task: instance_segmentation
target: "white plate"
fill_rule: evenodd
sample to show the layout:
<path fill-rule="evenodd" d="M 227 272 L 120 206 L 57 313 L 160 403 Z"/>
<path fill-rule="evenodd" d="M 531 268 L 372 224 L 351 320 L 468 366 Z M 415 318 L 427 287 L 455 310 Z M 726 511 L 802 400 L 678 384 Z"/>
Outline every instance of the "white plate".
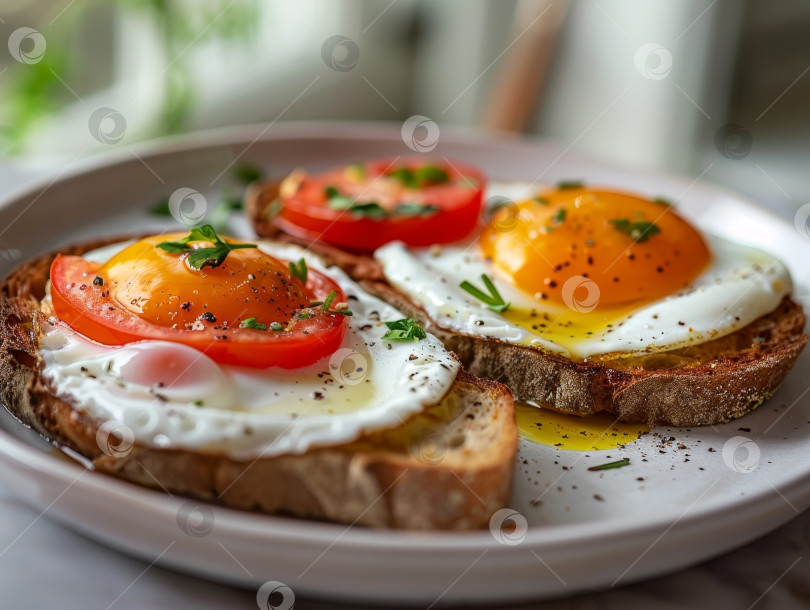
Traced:
<path fill-rule="evenodd" d="M 287 584 L 296 594 L 337 599 L 411 602 L 423 605 L 555 596 L 628 583 L 682 568 L 737 547 L 779 526 L 810 504 L 810 406 L 805 398 L 809 354 L 805 353 L 778 394 L 756 412 L 727 425 L 691 430 L 655 430 L 673 442 L 662 446 L 660 436 L 648 435 L 623 449 L 584 453 L 555 450 L 522 441 L 516 467 L 516 486 L 510 507 L 525 516 L 529 529 L 512 541 L 487 532 L 449 534 L 378 531 L 240 512 L 174 497 L 99 475 L 59 458 L 41 439 L 7 415 L 0 419 L 0 476 L 28 501 L 54 519 L 125 552 L 196 575 L 256 589 L 269 580 Z M 254 163 L 279 176 L 299 165 L 314 169 L 355 159 L 412 154 L 400 138 L 399 127 L 298 124 L 277 127 L 255 140 L 258 130 L 241 129 L 169 141 L 134 152 L 129 151 L 19 194 L 0 205 L 0 227 L 12 226 L 0 238 L 0 271 L 3 275 L 21 259 L 82 239 L 167 227 L 145 210 L 178 187 L 194 187 L 213 201 L 226 178 L 214 179 L 236 158 Z M 776 253 L 789 264 L 800 299 L 810 293 L 810 242 L 789 223 L 760 206 L 723 189 L 657 173 L 632 171 L 571 153 L 545 142 L 444 133 L 432 155 L 479 164 L 494 180 L 554 180 L 575 178 L 674 198 L 686 217 L 703 217 L 725 235 Z M 586 467 L 629 456 L 631 467 L 591 473 Z"/>

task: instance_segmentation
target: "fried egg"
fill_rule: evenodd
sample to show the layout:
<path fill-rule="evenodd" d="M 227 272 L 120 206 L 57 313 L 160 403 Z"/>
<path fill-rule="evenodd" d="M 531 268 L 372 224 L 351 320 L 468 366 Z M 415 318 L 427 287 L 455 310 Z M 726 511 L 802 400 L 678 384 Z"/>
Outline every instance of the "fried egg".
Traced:
<path fill-rule="evenodd" d="M 374 252 L 388 281 L 422 307 L 440 327 L 460 333 L 540 348 L 574 359 L 665 351 L 701 343 L 732 333 L 773 310 L 792 289 L 790 275 L 783 264 L 770 254 L 713 236 L 708 227 L 695 228 L 665 201 L 648 199 L 623 192 L 571 185 L 567 188 L 549 189 L 526 196 L 527 186 L 513 185 L 500 191 L 513 196 L 522 191 L 522 199 L 504 199 L 477 237 L 451 246 L 411 250 L 401 243 L 391 243 Z M 494 184 L 490 195 L 500 192 Z"/>
<path fill-rule="evenodd" d="M 348 443 L 367 431 L 397 427 L 408 418 L 439 402 L 453 383 L 460 366 L 432 334 L 416 342 L 396 342 L 381 338 L 388 329 L 383 322 L 406 318 L 401 312 L 365 292 L 338 268 L 328 268 L 314 255 L 298 247 L 259 242 L 260 249 L 284 261 L 305 258 L 309 266 L 329 275 L 344 289 L 353 313 L 340 348 L 330 356 L 304 368 L 259 370 L 218 363 L 193 347 L 169 341 L 145 340 L 114 347 L 91 341 L 52 317 L 39 342 L 45 365 L 42 374 L 56 395 L 91 417 L 129 427 L 136 442 L 150 447 L 224 453 L 236 459 L 302 453 L 312 448 Z M 86 253 L 85 258 L 102 264 L 133 243 L 125 242 Z"/>

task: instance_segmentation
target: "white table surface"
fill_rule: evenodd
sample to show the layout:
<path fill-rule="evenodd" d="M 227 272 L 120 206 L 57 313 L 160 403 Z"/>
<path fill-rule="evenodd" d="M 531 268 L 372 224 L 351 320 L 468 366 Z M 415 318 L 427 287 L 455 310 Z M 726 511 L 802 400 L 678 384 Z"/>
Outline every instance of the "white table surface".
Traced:
<path fill-rule="evenodd" d="M 168 608 L 218 609 L 257 608 L 256 591 L 244 591 L 197 579 L 144 563 L 97 544 L 51 521 L 25 505 L 0 483 L 0 610 L 60 608 L 70 610 Z M 799 515 L 790 523 L 753 543 L 711 561 L 663 578 L 621 588 L 547 602 L 507 606 L 503 608 L 547 608 L 553 610 L 630 610 L 656 608 L 769 609 L 790 610 L 810 607 L 810 510 Z M 13 167 L 0 162 L 0 196 L 34 179 L 46 176 L 47 172 Z M 299 610 L 324 610 L 330 608 L 353 608 L 358 606 L 302 599 L 298 596 L 295 606 Z"/>

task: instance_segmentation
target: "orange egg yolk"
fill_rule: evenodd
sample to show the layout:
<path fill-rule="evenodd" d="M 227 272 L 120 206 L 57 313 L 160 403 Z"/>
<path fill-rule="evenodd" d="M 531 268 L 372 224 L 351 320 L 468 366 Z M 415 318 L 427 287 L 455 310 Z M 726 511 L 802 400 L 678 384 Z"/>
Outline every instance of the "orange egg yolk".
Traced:
<path fill-rule="evenodd" d="M 284 324 L 290 320 L 296 310 L 310 303 L 299 280 L 291 276 L 285 264 L 256 248 L 244 248 L 230 251 L 222 264 L 216 267 L 207 266 L 197 270 L 189 266 L 186 255 L 171 254 L 156 246 L 159 242 L 181 240 L 186 234 L 177 233 L 146 238 L 128 247 L 110 259 L 97 273 L 109 288 L 111 297 L 123 308 L 157 325 L 180 329 L 192 327 L 199 320 L 237 328 L 244 318 L 254 317 L 268 324 L 274 321 Z M 195 248 L 212 247 L 211 243 L 201 241 L 188 244 Z"/>
<path fill-rule="evenodd" d="M 699 233 L 667 204 L 619 192 L 586 188 L 564 188 L 541 193 L 537 198 L 500 207 L 484 230 L 480 242 L 483 253 L 499 271 L 509 277 L 516 286 L 540 299 L 566 304 L 565 285 L 570 278 L 585 277 L 597 284 L 599 297 L 596 309 L 618 308 L 633 303 L 653 301 L 683 289 L 705 269 L 711 257 L 708 247 Z M 575 280 L 566 290 L 577 284 Z"/>

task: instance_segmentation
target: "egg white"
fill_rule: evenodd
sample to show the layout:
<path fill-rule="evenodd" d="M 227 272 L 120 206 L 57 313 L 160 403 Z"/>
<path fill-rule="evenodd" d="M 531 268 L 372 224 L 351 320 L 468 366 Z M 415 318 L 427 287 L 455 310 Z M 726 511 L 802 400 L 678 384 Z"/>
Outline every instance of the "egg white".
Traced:
<path fill-rule="evenodd" d="M 545 349 L 577 360 L 607 354 L 629 355 L 673 349 L 701 343 L 729 334 L 776 309 L 781 301 L 793 289 L 789 273 L 781 262 L 767 253 L 719 238 L 704 230 L 703 234 L 714 256 L 709 266 L 687 289 L 657 301 L 643 305 L 618 317 L 606 317 L 597 309 L 589 312 L 588 294 L 582 289 L 568 306 L 541 301 L 510 283 L 481 254 L 476 239 L 438 248 L 410 249 L 400 242 L 388 244 L 374 252 L 387 280 L 421 306 L 440 327 L 452 331 Z M 460 288 L 459 284 L 466 280 L 480 286 L 482 273 L 492 278 L 504 301 L 512 303 L 509 312 L 502 314 L 491 311 L 487 305 Z M 513 184 L 507 187 L 492 185 L 490 194 L 528 194 L 529 187 Z M 527 313 L 527 323 L 517 324 L 515 312 Z"/>
<path fill-rule="evenodd" d="M 308 266 L 328 274 L 343 288 L 354 316 L 347 318 L 347 333 L 338 352 L 308 367 L 294 370 L 272 369 L 258 370 L 219 364 L 194 348 L 165 341 L 141 341 L 116 348 L 89 341 L 62 323 L 48 324 L 39 343 L 45 364 L 42 374 L 56 395 L 94 418 L 129 426 L 136 442 L 152 447 L 193 449 L 197 451 L 224 453 L 236 459 L 302 453 L 313 447 L 339 445 L 354 440 L 367 431 L 396 427 L 408 418 L 439 402 L 453 383 L 460 366 L 433 335 L 416 342 L 393 342 L 381 339 L 387 328 L 383 323 L 406 317 L 399 311 L 365 292 L 338 268 L 327 268 L 316 256 L 296 246 L 259 242 L 259 248 L 283 260 L 306 259 Z M 131 243 L 126 241 L 85 254 L 87 259 L 104 262 Z"/>

